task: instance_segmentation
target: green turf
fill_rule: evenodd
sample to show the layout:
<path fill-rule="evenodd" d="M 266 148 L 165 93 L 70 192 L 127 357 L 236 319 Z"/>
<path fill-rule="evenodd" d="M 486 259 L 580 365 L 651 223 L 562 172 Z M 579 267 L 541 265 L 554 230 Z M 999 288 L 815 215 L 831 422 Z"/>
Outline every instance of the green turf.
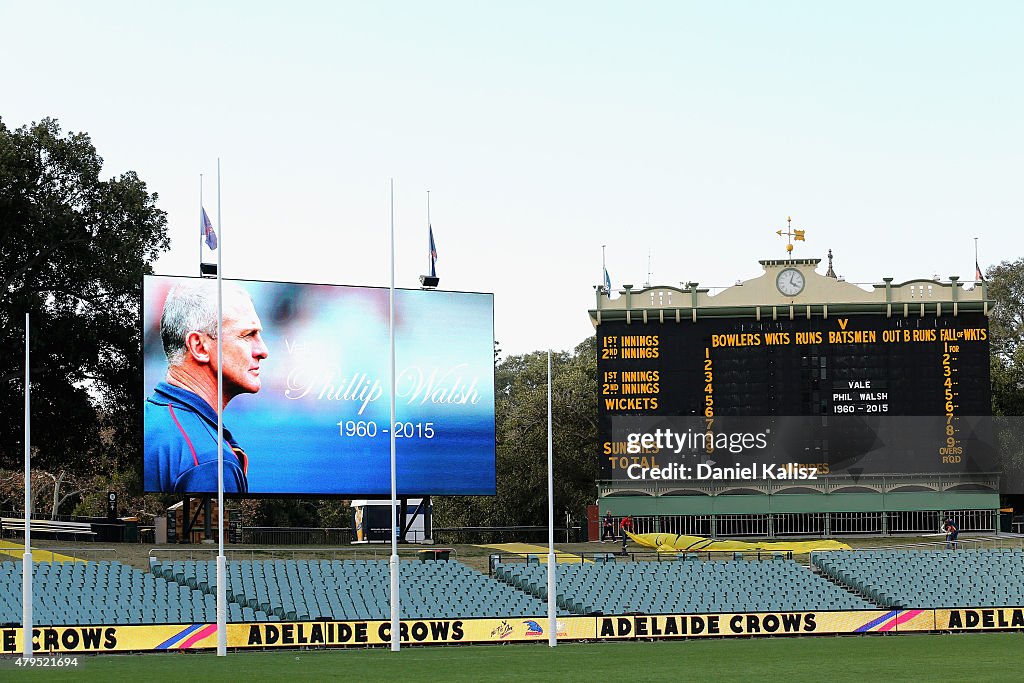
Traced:
<path fill-rule="evenodd" d="M 552 649 L 543 644 L 405 648 L 396 654 L 387 649 L 357 650 L 262 652 L 231 652 L 225 659 L 208 654 L 170 653 L 163 654 L 82 656 L 77 669 L 14 671 L 12 659 L 3 660 L 0 679 L 39 680 L 152 680 L 205 681 L 320 680 L 339 678 L 351 681 L 597 681 L 736 681 L 777 680 L 791 683 L 934 681 L 1024 681 L 1024 633 L 973 634 L 697 640 L 662 642 L 568 643 Z"/>

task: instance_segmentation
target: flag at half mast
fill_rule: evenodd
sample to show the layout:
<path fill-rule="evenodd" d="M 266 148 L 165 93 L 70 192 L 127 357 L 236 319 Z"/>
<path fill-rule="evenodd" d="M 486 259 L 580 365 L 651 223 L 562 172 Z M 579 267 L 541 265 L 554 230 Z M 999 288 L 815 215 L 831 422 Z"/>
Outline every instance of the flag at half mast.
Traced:
<path fill-rule="evenodd" d="M 205 208 L 201 207 L 201 233 L 208 248 L 212 250 L 216 250 L 218 245 L 217 235 L 207 214 Z"/>
<path fill-rule="evenodd" d="M 432 226 L 428 225 L 428 237 L 429 235 L 428 243 L 430 263 L 430 277 L 436 277 L 436 270 L 435 266 L 437 258 L 437 252 L 432 230 Z"/>

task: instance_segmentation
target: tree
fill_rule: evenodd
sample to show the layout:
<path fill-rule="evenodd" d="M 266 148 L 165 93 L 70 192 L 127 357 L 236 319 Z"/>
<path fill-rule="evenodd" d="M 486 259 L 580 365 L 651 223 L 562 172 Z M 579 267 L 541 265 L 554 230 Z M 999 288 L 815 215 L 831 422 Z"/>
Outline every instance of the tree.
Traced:
<path fill-rule="evenodd" d="M 10 408 L 0 413 L 0 467 L 17 467 L 23 452 L 23 411 L 11 408 L 21 405 L 24 373 L 24 322 L 26 311 L 31 317 L 32 444 L 34 466 L 75 474 L 105 471 L 116 466 L 137 466 L 141 459 L 141 363 L 139 312 L 142 275 L 150 273 L 153 260 L 169 247 L 165 213 L 156 206 L 157 198 L 132 171 L 101 181 L 102 162 L 86 133 L 63 134 L 57 120 L 48 119 L 10 131 L 0 119 L 0 405 Z"/>
<path fill-rule="evenodd" d="M 508 357 L 497 364 L 495 374 L 497 495 L 492 497 L 435 498 L 434 514 L 437 526 L 534 526 L 547 525 L 547 352 Z M 595 499 L 597 423 L 596 339 L 592 337 L 579 344 L 571 355 L 563 352 L 552 355 L 552 390 L 554 489 L 556 524 L 560 524 L 566 511 L 576 519 L 584 518 L 586 505 Z"/>
<path fill-rule="evenodd" d="M 997 443 L 1002 459 L 1002 492 L 1008 495 L 1008 504 L 1024 505 L 1024 425 L 1021 417 L 1024 413 L 1024 257 L 1013 262 L 1006 261 L 989 268 L 986 274 L 989 283 L 988 294 L 996 302 L 990 318 L 990 364 L 992 391 L 992 405 Z"/>
<path fill-rule="evenodd" d="M 988 269 L 989 294 L 996 302 L 990 319 L 991 343 L 991 358 L 993 382 L 993 408 L 995 413 L 1001 415 L 1024 415 L 1024 257 L 1014 262 L 1005 261 Z"/>

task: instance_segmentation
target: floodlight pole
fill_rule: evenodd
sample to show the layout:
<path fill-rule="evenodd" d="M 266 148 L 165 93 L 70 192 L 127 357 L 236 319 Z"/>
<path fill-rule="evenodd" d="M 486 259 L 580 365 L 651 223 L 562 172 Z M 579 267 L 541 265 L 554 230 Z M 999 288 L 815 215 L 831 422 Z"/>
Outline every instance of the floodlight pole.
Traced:
<path fill-rule="evenodd" d="M 548 526 L 547 593 L 548 629 L 548 643 L 550 647 L 556 647 L 557 643 L 556 584 L 556 572 L 557 566 L 554 548 L 554 513 L 553 490 L 553 454 L 552 421 L 552 386 L 551 353 L 549 348 L 547 360 L 547 373 L 548 377 L 547 388 L 547 446 Z"/>
<path fill-rule="evenodd" d="M 395 271 L 394 258 L 395 254 L 394 235 L 394 182 L 392 177 L 390 184 L 390 234 L 389 239 L 390 255 L 389 318 L 390 378 L 390 464 L 391 508 L 391 542 L 392 550 L 389 563 L 390 575 L 390 604 L 391 650 L 397 652 L 401 648 L 400 621 L 400 605 L 399 560 L 397 551 L 398 531 L 396 468 L 396 438 L 395 434 L 396 412 L 395 313 Z"/>
<path fill-rule="evenodd" d="M 33 601 L 32 578 L 33 562 L 31 548 L 31 535 L 30 520 L 31 516 L 30 443 L 30 335 L 29 328 L 30 314 L 25 312 L 25 355 L 24 426 L 24 485 L 25 505 L 23 571 L 23 650 L 22 659 L 31 659 L 33 655 Z"/>
<path fill-rule="evenodd" d="M 218 529 L 218 553 L 216 565 L 216 575 L 217 657 L 226 656 L 227 635 L 226 630 L 226 559 L 224 553 L 224 468 L 223 381 L 223 323 L 222 272 L 223 234 L 221 208 L 220 158 L 217 162 L 217 216 L 220 241 L 217 251 L 217 386 L 218 480 L 217 503 Z"/>

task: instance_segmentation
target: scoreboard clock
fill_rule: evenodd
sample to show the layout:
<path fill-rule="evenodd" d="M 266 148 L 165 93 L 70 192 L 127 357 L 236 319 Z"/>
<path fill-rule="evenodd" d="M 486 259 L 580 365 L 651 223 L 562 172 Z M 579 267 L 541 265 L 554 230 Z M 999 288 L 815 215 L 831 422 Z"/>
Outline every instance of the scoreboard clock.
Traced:
<path fill-rule="evenodd" d="M 776 277 L 776 286 L 779 292 L 786 296 L 794 297 L 800 294 L 803 290 L 805 286 L 805 279 L 803 274 L 798 270 L 794 268 L 787 268 L 780 271 Z"/>

